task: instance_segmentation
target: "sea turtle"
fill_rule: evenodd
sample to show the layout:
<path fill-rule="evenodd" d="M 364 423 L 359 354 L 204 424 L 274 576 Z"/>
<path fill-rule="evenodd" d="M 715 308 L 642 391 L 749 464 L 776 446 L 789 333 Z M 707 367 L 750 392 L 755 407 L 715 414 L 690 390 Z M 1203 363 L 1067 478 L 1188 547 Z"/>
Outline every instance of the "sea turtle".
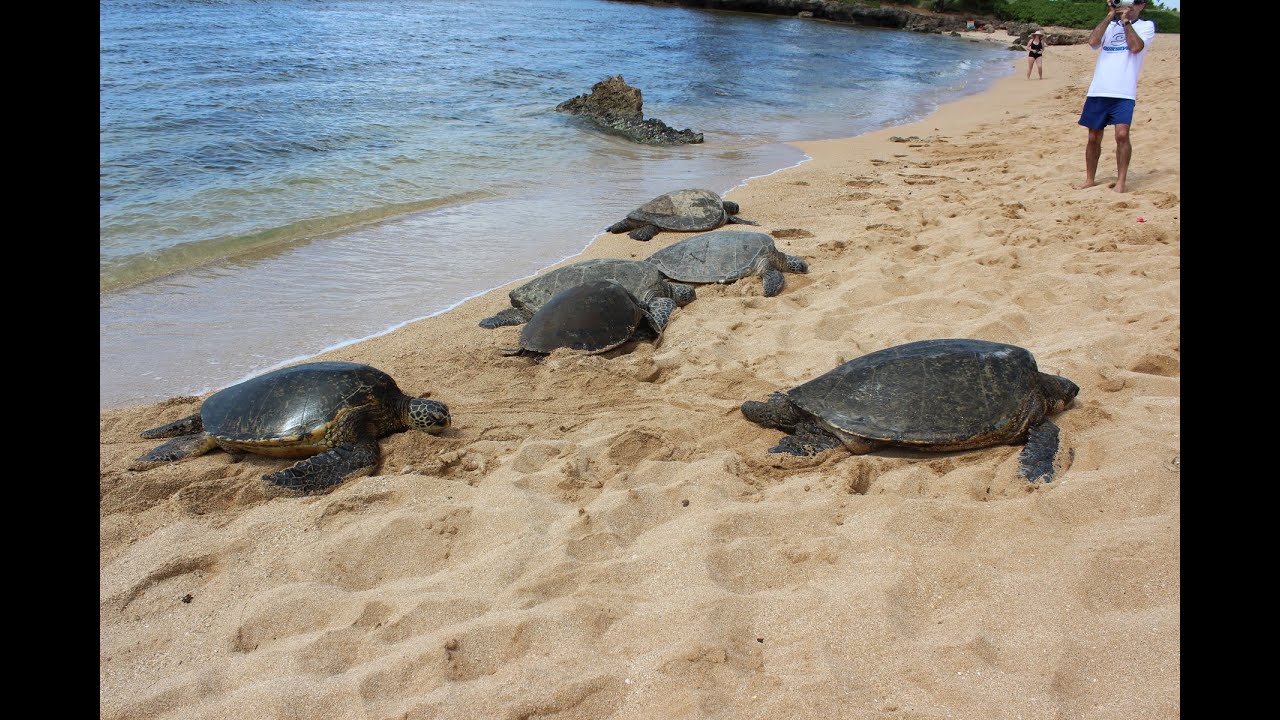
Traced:
<path fill-rule="evenodd" d="M 696 298 L 695 290 L 687 285 L 669 282 L 654 265 L 642 261 L 618 259 L 593 259 L 573 263 L 544 274 L 511 291 L 509 297 L 512 306 L 478 322 L 482 328 L 492 328 L 525 323 L 556 294 L 570 287 L 597 280 L 612 280 L 622 285 L 644 304 L 656 298 L 671 298 L 677 306 L 684 306 Z"/>
<path fill-rule="evenodd" d="M 609 280 L 597 280 L 565 289 L 552 298 L 530 318 L 520 333 L 520 347 L 504 353 L 508 355 L 545 355 L 561 347 L 589 354 L 604 353 L 648 332 L 659 339 L 674 307 L 674 301 L 669 298 L 654 298 L 646 305 L 619 283 Z"/>
<path fill-rule="evenodd" d="M 790 433 L 770 451 L 809 456 L 842 444 L 855 454 L 865 454 L 887 445 L 929 451 L 950 451 L 1024 443 L 1018 470 L 1026 480 L 1052 482 L 1060 429 L 1045 416 L 1066 409 L 1080 391 L 1076 384 L 1063 377 L 1040 372 L 1030 351 L 1014 345 L 970 339 L 941 339 L 913 342 L 873 352 L 844 363 L 829 372 L 784 392 L 774 392 L 766 402 L 744 401 L 740 411 L 750 421 Z"/>
<path fill-rule="evenodd" d="M 737 217 L 740 208 L 737 203 L 725 200 L 712 191 L 699 189 L 684 189 L 663 194 L 645 203 L 631 212 L 621 221 L 610 226 L 607 231 L 615 234 L 631 231 L 627 234 L 635 240 L 647 241 L 662 230 L 693 232 L 712 230 L 729 223 L 755 225 L 759 223 Z"/>
<path fill-rule="evenodd" d="M 655 264 L 663 275 L 673 280 L 694 283 L 730 283 L 747 276 L 756 275 L 762 278 L 765 296 L 775 296 L 783 289 L 785 282 L 782 272 L 808 273 L 808 266 L 805 260 L 797 256 L 787 255 L 777 249 L 771 236 L 765 233 L 743 230 L 726 230 L 699 234 L 682 240 L 652 254 L 646 261 Z"/>
<path fill-rule="evenodd" d="M 174 438 L 135 460 L 132 470 L 144 470 L 165 463 L 192 458 L 218 448 L 236 455 L 251 453 L 278 457 L 307 458 L 288 468 L 263 476 L 270 483 L 308 493 L 322 490 L 377 466 L 380 458 L 379 438 L 412 428 L 436 434 L 451 424 L 449 408 L 441 402 L 404 395 L 391 376 L 371 366 L 348 362 L 310 362 L 272 371 L 219 391 L 204 400 L 197 414 L 142 432 L 142 438 Z"/>

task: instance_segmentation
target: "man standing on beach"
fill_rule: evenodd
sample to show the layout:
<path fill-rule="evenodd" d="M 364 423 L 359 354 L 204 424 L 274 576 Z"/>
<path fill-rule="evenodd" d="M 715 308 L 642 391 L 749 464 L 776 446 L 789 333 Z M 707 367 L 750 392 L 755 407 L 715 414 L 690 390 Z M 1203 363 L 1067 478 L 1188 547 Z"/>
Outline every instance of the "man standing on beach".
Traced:
<path fill-rule="evenodd" d="M 1079 122 L 1088 129 L 1088 140 L 1085 153 L 1086 177 L 1081 189 L 1094 186 L 1105 126 L 1114 124 L 1118 174 L 1113 190 L 1118 193 L 1124 192 L 1132 149 L 1129 137 L 1130 126 L 1136 101 L 1137 84 L 1147 45 L 1155 36 L 1155 23 L 1138 19 L 1146 4 L 1145 0 L 1134 0 L 1130 5 L 1118 6 L 1124 0 L 1110 0 L 1107 5 L 1107 17 L 1089 34 L 1088 43 L 1095 51 L 1101 49 Z"/>

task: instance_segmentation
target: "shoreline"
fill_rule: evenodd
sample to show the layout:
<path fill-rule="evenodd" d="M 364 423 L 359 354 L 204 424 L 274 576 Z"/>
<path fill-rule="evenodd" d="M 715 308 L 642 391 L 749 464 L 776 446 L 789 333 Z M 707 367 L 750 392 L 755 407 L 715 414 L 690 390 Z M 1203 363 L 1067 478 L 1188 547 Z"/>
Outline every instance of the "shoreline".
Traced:
<path fill-rule="evenodd" d="M 434 315 L 509 283 L 524 280 L 552 264 L 570 261 L 588 246 L 603 224 L 600 218 L 621 217 L 628 208 L 620 203 L 623 193 L 606 192 L 577 204 L 570 215 L 558 214 L 555 228 L 540 220 L 516 245 L 491 230 L 492 211 L 501 211 L 498 201 L 462 207 L 455 213 L 400 217 L 368 227 L 365 233 L 339 235 L 266 251 L 250 265 L 230 257 L 168 276 L 154 283 L 99 296 L 103 317 L 100 410 L 137 407 L 186 395 L 202 395 L 268 371 L 370 339 Z M 393 269 L 396 238 L 421 231 L 444 235 L 438 228 L 465 224 L 463 247 L 477 251 L 480 265 L 465 288 L 455 282 L 447 287 L 414 282 L 411 277 L 433 270 L 422 249 L 444 244 L 436 238 L 403 257 L 402 291 L 394 290 L 395 281 L 380 283 L 381 293 L 353 279 L 350 293 L 326 283 L 331 268 L 351 267 L 351 274 L 367 278 L 375 258 L 385 259 Z M 692 177 L 684 182 L 730 192 L 760 174 L 791 166 L 806 156 L 791 143 L 772 141 L 752 145 L 706 148 L 705 157 L 719 157 L 719 152 L 738 153 L 731 161 L 707 160 L 719 170 L 709 182 Z M 988 49 L 982 68 L 932 94 L 925 93 L 904 112 L 916 117 L 945 100 L 994 82 Z M 303 286 L 317 280 L 329 290 L 310 297 L 310 320 L 298 315 L 294 296 L 269 288 Z M 509 215 L 529 217 L 537 192 L 525 192 L 500 201 Z M 199 320 L 207 329 L 180 346 L 165 339 L 186 336 L 192 311 L 186 308 L 204 308 Z M 802 137 L 832 137 L 836 125 L 827 120 Z M 175 309 L 147 317 L 140 328 L 139 316 L 151 303 Z M 649 182 L 653 196 L 681 183 L 674 174 L 671 182 Z M 275 308 L 278 315 L 260 317 L 245 314 L 244 307 Z M 177 287 L 179 296 L 174 304 L 160 302 L 167 286 Z M 288 324 L 294 329 L 277 334 L 271 325 Z M 499 264 L 505 260 L 511 265 L 511 274 Z M 442 218 L 443 225 L 432 226 L 433 218 Z M 225 267 L 241 267 L 240 271 L 224 272 Z M 546 204 L 535 208 L 546 216 Z"/>
<path fill-rule="evenodd" d="M 198 409 L 195 397 L 100 412 L 100 707 L 103 718 L 226 718 L 252 711 L 265 716 L 642 718 L 647 717 L 1013 717 L 1159 718 L 1180 713 L 1180 36 L 1160 34 L 1147 52 L 1133 126 L 1129 192 L 1114 194 L 1114 144 L 1107 132 L 1095 187 L 1079 190 L 1086 132 L 1075 123 L 1094 62 L 1088 46 L 1050 46 L 1043 80 L 1024 80 L 1026 53 L 1009 52 L 1014 73 L 915 122 L 843 139 L 794 142 L 809 160 L 745 182 L 726 193 L 786 252 L 807 258 L 809 274 L 788 274 L 782 294 L 764 298 L 758 279 L 698 288 L 698 300 L 676 311 L 659 344 L 639 342 L 597 357 L 555 353 L 541 363 L 503 355 L 521 328 L 480 329 L 477 321 L 507 306 L 508 282 L 437 315 L 313 358 L 367 362 L 391 374 L 405 392 L 447 402 L 455 425 L 438 438 L 408 431 L 382 439 L 380 469 L 313 498 L 278 494 L 259 479 L 283 462 L 253 455 L 236 464 L 220 452 L 138 473 L 125 468 L 155 444 L 138 433 Z M 1045 372 L 1067 376 L 1082 388 L 1074 406 L 1054 418 L 1069 449 L 1051 486 L 1016 480 L 1017 447 L 934 455 L 829 451 L 809 459 L 768 453 L 781 434 L 746 422 L 737 407 L 810 379 L 851 358 L 899 343 L 939 337 L 972 337 L 1026 346 Z M 605 233 L 565 262 L 602 257 L 642 259 L 688 235 L 663 232 L 647 243 Z"/>

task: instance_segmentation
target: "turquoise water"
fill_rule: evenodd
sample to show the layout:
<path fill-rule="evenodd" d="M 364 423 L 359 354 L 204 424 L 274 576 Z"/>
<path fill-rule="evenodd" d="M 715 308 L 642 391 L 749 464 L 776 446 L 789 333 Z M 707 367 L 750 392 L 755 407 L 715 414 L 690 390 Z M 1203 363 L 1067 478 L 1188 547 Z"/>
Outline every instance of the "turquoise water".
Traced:
<path fill-rule="evenodd" d="M 785 18 L 594 0 L 305 0 L 107 1 L 100 2 L 100 408 L 106 409 L 217 389 L 276 366 L 425 317 L 580 252 L 603 228 L 646 199 L 680 186 L 724 190 L 805 159 L 786 141 L 848 136 L 920 118 L 942 102 L 982 89 L 1009 69 L 1007 50 L 954 38 Z M 706 143 L 669 148 L 641 146 L 584 128 L 553 108 L 612 74 L 643 91 L 645 116 L 704 133 Z"/>

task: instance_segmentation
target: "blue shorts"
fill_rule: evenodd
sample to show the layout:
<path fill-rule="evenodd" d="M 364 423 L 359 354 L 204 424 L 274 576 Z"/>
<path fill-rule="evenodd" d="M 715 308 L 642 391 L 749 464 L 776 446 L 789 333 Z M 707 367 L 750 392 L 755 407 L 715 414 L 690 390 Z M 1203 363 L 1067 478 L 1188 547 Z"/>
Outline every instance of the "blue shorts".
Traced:
<path fill-rule="evenodd" d="M 1092 96 L 1088 96 L 1085 101 L 1078 124 L 1093 130 L 1099 130 L 1108 125 L 1131 124 L 1135 103 L 1133 99 Z"/>

